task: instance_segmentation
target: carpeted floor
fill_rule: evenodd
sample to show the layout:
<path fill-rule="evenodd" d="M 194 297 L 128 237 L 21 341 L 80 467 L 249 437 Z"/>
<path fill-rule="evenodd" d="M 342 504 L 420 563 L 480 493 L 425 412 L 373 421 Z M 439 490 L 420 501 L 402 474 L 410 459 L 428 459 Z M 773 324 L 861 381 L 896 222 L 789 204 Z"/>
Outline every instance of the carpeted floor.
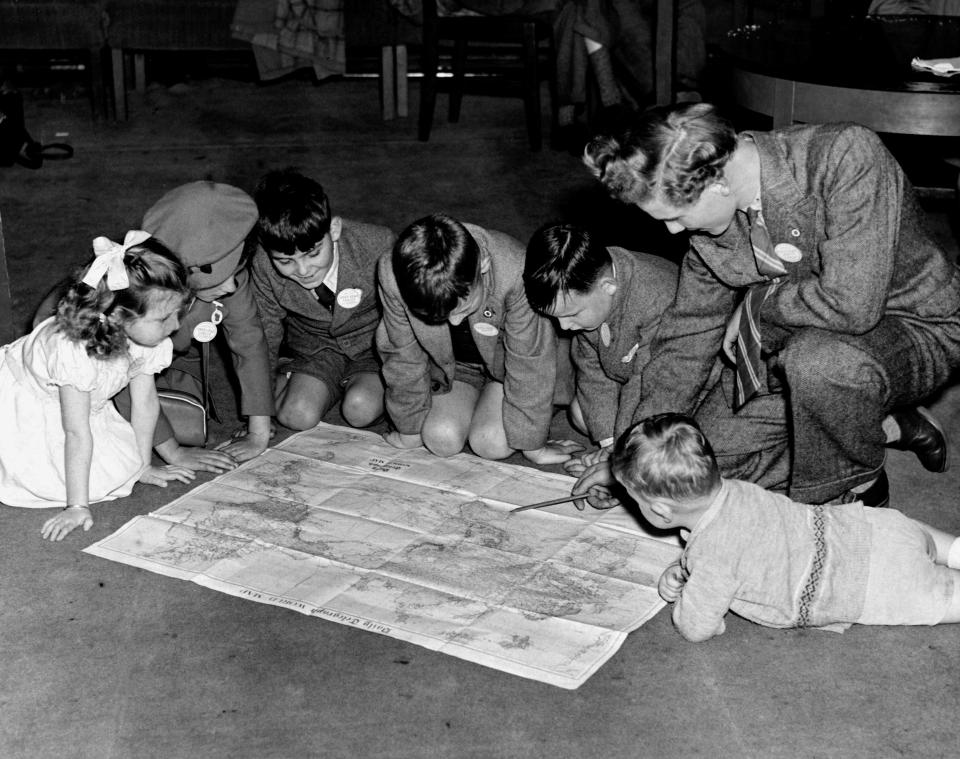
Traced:
<path fill-rule="evenodd" d="M 853 628 L 845 633 L 769 630 L 731 616 L 725 636 L 700 645 L 685 643 L 664 612 L 632 635 L 610 662 L 576 692 L 562 691 L 377 635 L 239 599 L 80 553 L 82 548 L 188 489 L 176 484 L 165 490 L 138 486 L 130 498 L 98 507 L 96 527 L 52 546 L 39 540 L 43 512 L 0 507 L 0 757 L 255 759 L 268 757 L 561 758 L 572 757 L 932 757 L 956 755 L 960 744 L 960 628 Z M 336 213 L 399 228 L 436 209 L 526 239 L 541 223 L 558 217 L 591 224 L 614 243 L 637 248 L 675 250 L 676 243 L 636 212 L 607 201 L 576 158 L 561 152 L 528 152 L 519 101 L 466 99 L 459 125 L 438 120 L 430 143 L 416 142 L 414 120 L 380 121 L 375 80 L 353 78 L 315 86 L 298 78 L 267 86 L 223 78 L 153 89 L 132 101 L 129 123 L 91 123 L 86 100 L 34 92 L 27 102 L 27 126 L 37 140 L 72 142 L 77 156 L 33 172 L 20 167 L 0 169 L 0 201 L 18 324 L 25 325 L 37 301 L 55 279 L 86 256 L 93 236 L 120 237 L 162 193 L 181 182 L 207 177 L 249 189 L 264 171 L 294 164 L 327 187 Z M 931 476 L 908 454 L 890 451 L 888 465 L 894 506 L 944 529 L 960 533 L 960 463 L 954 448 L 950 473 Z M 958 393 L 952 388 L 932 406 L 959 441 Z M 937 234 L 955 252 L 950 204 L 929 205 Z M 225 379 L 218 393 L 224 409 L 236 408 Z M 225 435 L 237 422 L 234 412 L 215 431 Z M 555 433 L 571 434 L 558 414 Z"/>

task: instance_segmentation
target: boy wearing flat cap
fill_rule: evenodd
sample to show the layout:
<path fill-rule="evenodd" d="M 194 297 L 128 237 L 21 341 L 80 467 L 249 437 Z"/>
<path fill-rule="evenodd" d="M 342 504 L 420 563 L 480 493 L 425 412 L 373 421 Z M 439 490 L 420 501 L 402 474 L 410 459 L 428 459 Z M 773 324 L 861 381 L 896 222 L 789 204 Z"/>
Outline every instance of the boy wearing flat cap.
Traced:
<path fill-rule="evenodd" d="M 247 417 L 246 429 L 210 450 L 180 447 L 167 420 L 161 414 L 155 438 L 155 449 L 161 457 L 197 469 L 224 471 L 258 455 L 266 449 L 270 437 L 271 417 L 274 411 L 267 346 L 259 318 L 247 265 L 255 247 L 255 235 L 249 235 L 258 221 L 257 205 L 247 193 L 230 185 L 205 181 L 196 181 L 175 188 L 159 199 L 144 215 L 142 227 L 164 243 L 179 257 L 188 270 L 188 282 L 195 296 L 172 339 L 175 348 L 172 367 L 200 379 L 200 345 L 222 334 L 230 350 L 241 393 L 241 413 Z"/>

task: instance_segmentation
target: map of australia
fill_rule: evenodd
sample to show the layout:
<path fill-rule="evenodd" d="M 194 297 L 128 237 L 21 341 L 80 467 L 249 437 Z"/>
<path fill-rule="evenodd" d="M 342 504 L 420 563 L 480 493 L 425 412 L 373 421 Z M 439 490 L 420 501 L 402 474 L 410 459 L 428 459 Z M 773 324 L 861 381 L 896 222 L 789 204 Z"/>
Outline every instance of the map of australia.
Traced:
<path fill-rule="evenodd" d="M 295 435 L 238 468 L 201 485 L 154 513 L 133 519 L 114 534 L 85 549 L 89 553 L 202 585 L 211 589 L 384 634 L 512 673 L 571 689 L 580 685 L 615 653 L 627 635 L 663 608 L 655 587 L 661 573 L 679 554 L 677 543 L 651 536 L 623 509 L 578 512 L 570 503 L 512 514 L 514 506 L 568 495 L 574 479 L 529 468 L 488 461 L 466 454 L 442 460 L 421 449 L 399 450 L 388 446 L 377 434 L 327 425 Z"/>

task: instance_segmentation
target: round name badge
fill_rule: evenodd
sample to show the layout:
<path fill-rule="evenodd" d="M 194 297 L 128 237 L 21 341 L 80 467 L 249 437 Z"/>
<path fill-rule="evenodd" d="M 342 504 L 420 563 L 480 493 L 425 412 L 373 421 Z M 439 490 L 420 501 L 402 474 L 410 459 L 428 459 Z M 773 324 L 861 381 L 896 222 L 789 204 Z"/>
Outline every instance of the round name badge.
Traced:
<path fill-rule="evenodd" d="M 355 308 L 361 302 L 362 294 L 362 290 L 357 288 L 346 288 L 338 293 L 336 301 L 341 307 L 349 309 Z"/>
<path fill-rule="evenodd" d="M 600 325 L 600 337 L 601 341 L 605 347 L 609 347 L 611 340 L 611 334 L 609 325 L 605 322 Z"/>
<path fill-rule="evenodd" d="M 197 324 L 193 330 L 193 338 L 199 342 L 203 343 L 210 342 L 217 334 L 217 326 L 211 321 L 205 321 Z"/>
<path fill-rule="evenodd" d="M 783 261 L 793 263 L 799 262 L 802 258 L 802 253 L 797 247 L 789 243 L 780 243 L 774 246 L 774 253 Z"/>
<path fill-rule="evenodd" d="M 473 328 L 476 332 L 483 336 L 492 337 L 497 335 L 499 331 L 495 325 L 484 322 L 479 322 L 474 325 Z"/>

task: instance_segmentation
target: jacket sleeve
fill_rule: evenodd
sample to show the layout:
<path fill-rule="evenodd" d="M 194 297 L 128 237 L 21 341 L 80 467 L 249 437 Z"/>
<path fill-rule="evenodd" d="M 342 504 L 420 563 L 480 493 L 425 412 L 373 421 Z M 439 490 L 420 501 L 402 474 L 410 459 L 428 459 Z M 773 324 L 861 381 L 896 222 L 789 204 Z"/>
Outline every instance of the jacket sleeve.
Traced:
<path fill-rule="evenodd" d="M 267 344 L 261 324 L 251 284 L 249 270 L 237 275 L 238 289 L 229 297 L 229 305 L 222 324 L 231 352 L 241 391 L 241 413 L 246 416 L 272 416 L 275 412 Z"/>
<path fill-rule="evenodd" d="M 284 334 L 284 320 L 286 316 L 286 309 L 281 305 L 273 286 L 272 278 L 267 267 L 271 267 L 270 262 L 266 260 L 266 254 L 261 250 L 256 255 L 251 271 L 251 276 L 254 296 L 261 323 L 266 341 L 271 372 L 271 376 L 276 372 L 280 349 Z"/>
<path fill-rule="evenodd" d="M 764 303 L 761 313 L 764 320 L 786 328 L 815 328 L 850 334 L 862 334 L 873 328 L 884 315 L 893 276 L 897 247 L 901 242 L 900 222 L 905 189 L 902 171 L 874 133 L 864 128 L 853 126 L 840 132 L 817 162 L 826 167 L 824 177 L 813 191 L 819 195 L 815 203 L 823 215 L 822 226 L 813 230 L 815 248 L 807 254 L 815 257 L 819 270 L 816 275 L 784 281 Z"/>
<path fill-rule="evenodd" d="M 385 405 L 391 420 L 398 431 L 403 434 L 419 434 L 431 406 L 431 388 L 428 356 L 418 342 L 412 328 L 409 315 L 396 286 L 392 273 L 389 255 L 384 255 L 378 263 L 378 289 L 382 311 L 381 318 L 376 330 L 376 346 L 382 361 L 382 369 L 385 385 Z"/>
<path fill-rule="evenodd" d="M 691 571 L 680 595 L 674 606 L 672 617 L 674 624 L 685 639 L 695 642 L 703 641 L 721 634 L 725 631 L 724 618 L 735 597 L 736 581 L 729 573 L 711 567 L 709 571 L 705 568 Z"/>
<path fill-rule="evenodd" d="M 691 414 L 722 347 L 723 334 L 736 305 L 738 293 L 718 280 L 695 251 L 689 250 L 682 263 L 676 298 L 664 313 L 651 347 L 651 357 L 643 372 L 642 397 L 634 412 L 633 421 L 638 421 L 653 414 L 671 411 Z"/>
<path fill-rule="evenodd" d="M 617 400 L 621 393 L 621 385 L 606 375 L 596 347 L 583 334 L 576 334 L 573 339 L 571 355 L 576 372 L 576 394 L 590 437 L 598 443 L 612 437 L 615 429 L 615 422 L 619 408 Z"/>
<path fill-rule="evenodd" d="M 529 306 L 522 283 L 519 279 L 507 293 L 504 303 L 506 310 L 504 326 L 504 386 L 503 419 L 507 442 L 510 447 L 522 451 L 539 449 L 546 444 L 552 419 L 557 366 L 557 336 L 549 320 L 536 314 Z"/>
<path fill-rule="evenodd" d="M 643 386 L 643 366 L 635 365 L 629 379 L 619 387 L 619 401 L 611 434 L 616 439 L 634 423 L 634 416 L 642 398 Z"/>

